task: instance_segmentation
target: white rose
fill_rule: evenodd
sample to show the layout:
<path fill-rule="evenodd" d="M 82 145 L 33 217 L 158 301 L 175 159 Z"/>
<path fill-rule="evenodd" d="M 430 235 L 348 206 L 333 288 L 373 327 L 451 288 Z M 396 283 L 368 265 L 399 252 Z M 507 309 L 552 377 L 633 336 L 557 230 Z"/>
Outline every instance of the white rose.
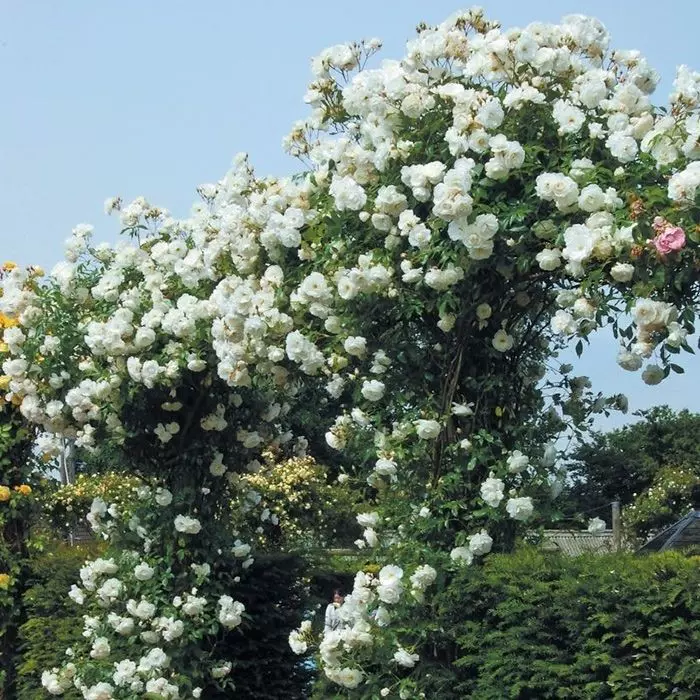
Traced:
<path fill-rule="evenodd" d="M 595 212 L 605 208 L 605 193 L 599 185 L 595 184 L 589 184 L 582 189 L 578 199 L 578 205 L 581 210 L 588 212 Z"/>
<path fill-rule="evenodd" d="M 410 668 L 414 667 L 416 663 L 420 659 L 419 655 L 414 653 L 412 654 L 407 651 L 400 646 L 396 652 L 395 652 L 393 657 L 397 664 L 403 667 Z"/>
<path fill-rule="evenodd" d="M 540 268 L 545 271 L 552 271 L 558 268 L 561 263 L 561 252 L 559 248 L 552 249 L 544 249 L 536 255 L 536 260 L 538 263 Z"/>
<path fill-rule="evenodd" d="M 236 558 L 241 558 L 245 557 L 250 553 L 251 549 L 250 545 L 239 540 L 236 540 L 232 548 L 232 552 Z"/>
<path fill-rule="evenodd" d="M 534 506 L 531 497 L 520 497 L 518 498 L 510 498 L 506 505 L 506 510 L 510 517 L 516 520 L 525 521 L 531 516 L 534 510 Z"/>
<path fill-rule="evenodd" d="M 369 527 L 363 531 L 363 536 L 369 546 L 373 548 L 379 544 L 379 539 L 376 532 L 373 528 Z"/>
<path fill-rule="evenodd" d="M 497 331 L 492 340 L 492 345 L 498 352 L 506 352 L 513 348 L 514 342 L 514 338 L 504 330 L 501 329 Z"/>
<path fill-rule="evenodd" d="M 554 332 L 566 335 L 573 335 L 577 330 L 577 325 L 572 315 L 568 312 L 562 309 L 560 309 L 555 313 L 550 322 L 551 327 Z"/>
<path fill-rule="evenodd" d="M 456 563 L 469 565 L 472 563 L 474 555 L 468 547 L 460 546 L 461 547 L 456 547 L 451 550 L 450 555 L 451 559 Z"/>
<path fill-rule="evenodd" d="M 363 357 L 366 353 L 366 340 L 364 337 L 352 336 L 346 339 L 344 343 L 344 350 L 350 355 L 358 357 Z"/>
<path fill-rule="evenodd" d="M 361 513 L 356 516 L 356 520 L 361 527 L 376 527 L 379 522 L 379 515 L 376 511 L 374 512 Z"/>
<path fill-rule="evenodd" d="M 145 562 L 140 562 L 134 569 L 134 575 L 137 580 L 142 581 L 146 581 L 152 578 L 154 574 L 155 570 L 151 567 Z"/>
<path fill-rule="evenodd" d="M 420 439 L 427 440 L 435 439 L 440 434 L 441 428 L 440 423 L 435 420 L 417 419 L 413 423 L 416 428 L 416 433 Z"/>
<path fill-rule="evenodd" d="M 378 401 L 383 397 L 385 390 L 385 386 L 383 382 L 376 380 L 365 380 L 361 389 L 362 396 L 369 401 L 374 402 Z"/>
<path fill-rule="evenodd" d="M 504 482 L 500 479 L 489 476 L 481 485 L 480 490 L 480 494 L 483 500 L 491 507 L 497 507 L 504 498 L 504 490 L 505 486 Z"/>
<path fill-rule="evenodd" d="M 515 449 L 507 459 L 507 465 L 509 473 L 519 473 L 526 469 L 529 465 L 529 458 L 520 451 Z"/>
<path fill-rule="evenodd" d="M 171 492 L 167 489 L 159 487 L 156 491 L 155 498 L 157 504 L 161 506 L 165 506 L 169 505 L 172 501 L 173 497 Z"/>
<path fill-rule="evenodd" d="M 639 354 L 627 351 L 628 350 L 621 350 L 617 357 L 617 362 L 619 366 L 628 371 L 636 371 L 640 369 L 643 363 L 643 359 Z"/>
<path fill-rule="evenodd" d="M 356 182 L 352 177 L 348 176 L 340 177 L 336 173 L 333 177 L 332 183 L 329 188 L 329 194 L 334 198 L 336 209 L 340 211 L 349 210 L 354 211 L 358 211 L 362 209 L 366 203 L 367 197 L 363 187 Z"/>
<path fill-rule="evenodd" d="M 573 309 L 574 315 L 578 318 L 583 318 L 591 320 L 595 318 L 596 308 L 591 302 L 590 300 L 584 297 L 580 297 L 573 305 Z"/>
<path fill-rule="evenodd" d="M 80 605 L 84 604 L 85 596 L 83 590 L 79 587 L 73 584 L 68 594 L 71 599 L 77 604 Z"/>
<path fill-rule="evenodd" d="M 397 467 L 396 462 L 390 459 L 384 458 L 378 458 L 375 464 L 374 471 L 381 476 L 387 476 L 392 478 L 396 475 L 397 471 Z"/>
<path fill-rule="evenodd" d="M 479 320 L 482 321 L 486 320 L 491 317 L 492 313 L 492 307 L 487 303 L 482 303 L 477 306 L 476 311 L 476 315 Z"/>
<path fill-rule="evenodd" d="M 612 155 L 618 160 L 623 163 L 627 163 L 633 161 L 637 155 L 638 149 L 637 143 L 633 137 L 624 134 L 620 132 L 614 132 L 607 138 L 606 145 Z"/>
<path fill-rule="evenodd" d="M 564 235 L 565 247 L 563 251 L 564 257 L 568 260 L 577 263 L 581 263 L 587 260 L 591 255 L 596 242 L 596 238 L 591 230 L 586 226 L 582 224 L 575 224 L 566 229 Z"/>
<path fill-rule="evenodd" d="M 487 531 L 483 529 L 478 533 L 472 535 L 468 538 L 469 544 L 469 549 L 474 556 L 481 556 L 490 552 L 492 548 L 493 540 L 487 532 Z"/>
<path fill-rule="evenodd" d="M 93 686 L 83 689 L 83 695 L 86 700 L 111 700 L 113 697 L 114 688 L 109 683 L 101 682 Z"/>
<path fill-rule="evenodd" d="M 104 659 L 108 657 L 111 650 L 108 639 L 104 637 L 99 637 L 94 640 L 90 653 L 90 657 L 96 659 Z"/>
<path fill-rule="evenodd" d="M 327 431 L 325 434 L 325 439 L 327 444 L 333 449 L 337 450 L 341 450 L 346 446 L 346 441 L 342 437 L 331 431 Z"/>
<path fill-rule="evenodd" d="M 439 329 L 446 333 L 450 332 L 454 327 L 456 320 L 456 316 L 453 314 L 446 314 L 441 316 L 437 324 Z"/>
<path fill-rule="evenodd" d="M 179 532 L 187 534 L 196 534 L 200 532 L 201 528 L 201 524 L 198 519 L 183 515 L 177 515 L 174 521 L 175 529 Z"/>
<path fill-rule="evenodd" d="M 642 380 L 648 385 L 658 385 L 664 378 L 664 370 L 657 365 L 651 364 L 647 366 L 642 374 Z"/>
<path fill-rule="evenodd" d="M 156 334 L 154 330 L 146 327 L 142 327 L 137 330 L 134 339 L 134 346 L 139 349 L 142 349 L 148 347 L 155 342 Z"/>
<path fill-rule="evenodd" d="M 150 619 L 155 615 L 156 607 L 154 604 L 142 599 L 142 600 L 138 602 L 132 599 L 127 602 L 126 608 L 128 613 L 134 617 L 143 620 Z"/>
<path fill-rule="evenodd" d="M 629 282 L 632 278 L 634 274 L 634 265 L 627 263 L 615 263 L 610 270 L 611 277 L 618 282 Z"/>
<path fill-rule="evenodd" d="M 598 517 L 593 517 L 595 518 L 590 519 L 588 523 L 587 531 L 591 533 L 596 534 L 602 532 L 606 529 L 606 525 L 605 521 Z"/>

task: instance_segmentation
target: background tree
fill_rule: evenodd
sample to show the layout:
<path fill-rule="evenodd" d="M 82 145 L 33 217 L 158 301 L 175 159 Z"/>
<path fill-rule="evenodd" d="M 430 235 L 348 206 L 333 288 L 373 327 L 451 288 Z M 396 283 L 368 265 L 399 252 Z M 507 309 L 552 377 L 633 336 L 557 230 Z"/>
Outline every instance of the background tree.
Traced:
<path fill-rule="evenodd" d="M 684 410 L 677 412 L 665 405 L 638 412 L 641 421 L 606 433 L 596 432 L 573 453 L 569 473 L 573 482 L 562 497 L 562 509 L 569 514 L 603 508 L 612 501 L 619 500 L 623 506 L 630 505 L 651 487 L 662 470 L 670 466 L 700 475 L 700 415 Z"/>

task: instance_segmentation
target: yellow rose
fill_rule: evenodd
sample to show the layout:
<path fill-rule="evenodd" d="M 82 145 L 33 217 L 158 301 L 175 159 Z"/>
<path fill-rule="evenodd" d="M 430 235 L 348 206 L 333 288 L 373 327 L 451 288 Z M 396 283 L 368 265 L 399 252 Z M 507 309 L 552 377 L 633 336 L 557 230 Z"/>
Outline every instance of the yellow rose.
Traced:
<path fill-rule="evenodd" d="M 11 261 L 7 261 L 3 264 L 3 268 L 8 271 L 10 271 L 16 268 L 17 264 Z"/>
<path fill-rule="evenodd" d="M 0 326 L 8 328 L 18 325 L 18 321 L 14 318 L 7 315 L 3 313 L 0 313 Z"/>
<path fill-rule="evenodd" d="M 11 495 L 11 493 L 10 489 L 6 486 L 0 486 L 0 502 L 5 502 L 9 500 Z"/>
<path fill-rule="evenodd" d="M 9 574 L 3 573 L 1 574 L 0 575 L 0 589 L 5 589 L 5 590 L 9 588 L 10 580 L 11 580 Z"/>
<path fill-rule="evenodd" d="M 26 484 L 23 484 L 16 487 L 15 487 L 17 491 L 21 494 L 25 496 L 27 496 L 31 494 L 32 490 L 30 486 Z"/>

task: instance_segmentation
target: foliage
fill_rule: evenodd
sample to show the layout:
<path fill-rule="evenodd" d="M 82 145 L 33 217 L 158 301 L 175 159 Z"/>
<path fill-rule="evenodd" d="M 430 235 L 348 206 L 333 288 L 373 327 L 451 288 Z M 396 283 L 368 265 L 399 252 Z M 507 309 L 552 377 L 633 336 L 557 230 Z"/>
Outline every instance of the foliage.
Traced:
<path fill-rule="evenodd" d="M 573 485 L 562 497 L 568 509 L 585 511 L 605 506 L 614 500 L 620 500 L 623 505 L 633 505 L 651 487 L 660 471 L 666 468 L 682 468 L 694 472 L 700 464 L 700 415 L 684 410 L 676 412 L 665 406 L 658 406 L 638 413 L 640 421 L 606 433 L 597 433 L 573 453 L 570 471 Z"/>
<path fill-rule="evenodd" d="M 42 696 L 41 674 L 45 669 L 60 665 L 66 658 L 66 649 L 70 648 L 75 639 L 75 629 L 82 627 L 83 620 L 74 603 L 66 594 L 78 576 L 78 571 L 88 556 L 95 556 L 102 546 L 97 543 L 72 547 L 54 541 L 47 547 L 45 552 L 32 559 L 28 579 L 28 587 L 23 596 L 22 603 L 26 620 L 21 626 L 14 661 L 17 668 L 16 700 L 32 700 Z M 63 696 L 72 700 L 81 697 L 77 690 L 71 690 Z"/>
<path fill-rule="evenodd" d="M 671 525 L 694 508 L 693 493 L 700 484 L 700 466 L 697 462 L 692 466 L 679 467 L 671 466 L 664 466 L 656 474 L 651 486 L 637 496 L 631 505 L 624 509 L 623 522 L 632 534 L 645 539 L 650 535 L 654 534 Z"/>
<path fill-rule="evenodd" d="M 231 637 L 216 649 L 221 658 L 233 660 L 237 696 L 265 700 L 284 698 L 299 700 L 306 698 L 311 675 L 309 666 L 291 651 L 288 642 L 289 631 L 299 625 L 308 603 L 307 593 L 301 583 L 306 573 L 306 565 L 303 559 L 295 556 L 282 554 L 261 555 L 242 578 L 237 596 L 245 605 L 248 618 L 241 634 Z M 223 698 L 231 697 L 228 693 L 213 694 L 204 697 Z"/>
<path fill-rule="evenodd" d="M 246 517 L 248 531 L 260 530 L 258 538 L 261 547 L 285 550 L 348 546 L 359 534 L 355 520 L 357 497 L 346 482 L 329 483 L 328 471 L 310 456 L 296 457 L 277 462 L 272 454 L 267 454 L 259 471 L 244 476 L 243 481 L 250 490 L 243 498 L 245 506 L 242 510 Z"/>
<path fill-rule="evenodd" d="M 43 494 L 40 503 L 43 518 L 47 520 L 52 528 L 68 532 L 77 526 L 86 524 L 86 519 L 95 498 L 99 498 L 110 504 L 115 504 L 128 518 L 132 506 L 136 501 L 137 491 L 142 482 L 136 477 L 116 472 L 107 472 L 95 474 L 79 473 L 73 484 L 59 485 Z"/>

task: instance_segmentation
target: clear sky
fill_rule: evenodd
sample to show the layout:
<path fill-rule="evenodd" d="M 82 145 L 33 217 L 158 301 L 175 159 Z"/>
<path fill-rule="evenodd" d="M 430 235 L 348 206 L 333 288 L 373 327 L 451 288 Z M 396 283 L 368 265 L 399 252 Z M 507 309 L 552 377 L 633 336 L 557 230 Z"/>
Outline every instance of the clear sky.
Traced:
<path fill-rule="evenodd" d="M 90 0 L 0 0 L 0 78 L 5 106 L 0 112 L 0 258 L 24 264 L 37 263 L 49 268 L 62 257 L 62 242 L 78 222 L 94 223 L 98 239 L 115 240 L 115 224 L 102 213 L 103 200 L 117 194 L 128 200 L 140 194 L 180 216 L 186 215 L 198 184 L 216 180 L 225 173 L 235 152 L 247 151 L 260 174 L 287 174 L 299 169 L 296 161 L 284 155 L 280 143 L 293 121 L 307 114 L 302 99 L 310 74 L 310 58 L 324 47 L 339 42 L 376 36 L 384 41 L 383 57 L 399 58 L 418 21 L 438 22 L 469 3 L 434 0 L 356 0 L 350 4 L 315 0 L 242 2 L 235 0 L 117 0 L 97 2 Z M 696 38 L 700 19 L 700 1 L 683 0 L 493 0 L 483 3 L 490 17 L 508 26 L 521 26 L 536 20 L 555 21 L 568 12 L 595 15 L 607 25 L 616 48 L 641 50 L 662 75 L 657 103 L 666 101 L 677 63 L 700 69 L 700 44 Z M 655 388 L 646 387 L 638 374 L 625 373 L 615 365 L 615 344 L 604 331 L 577 366 L 591 377 L 595 387 L 607 393 L 626 392 L 633 410 L 660 403 L 700 411 L 700 363 L 696 357 L 684 355 L 685 375 L 673 377 Z M 625 418 L 601 422 L 601 426 L 619 425 Z"/>

